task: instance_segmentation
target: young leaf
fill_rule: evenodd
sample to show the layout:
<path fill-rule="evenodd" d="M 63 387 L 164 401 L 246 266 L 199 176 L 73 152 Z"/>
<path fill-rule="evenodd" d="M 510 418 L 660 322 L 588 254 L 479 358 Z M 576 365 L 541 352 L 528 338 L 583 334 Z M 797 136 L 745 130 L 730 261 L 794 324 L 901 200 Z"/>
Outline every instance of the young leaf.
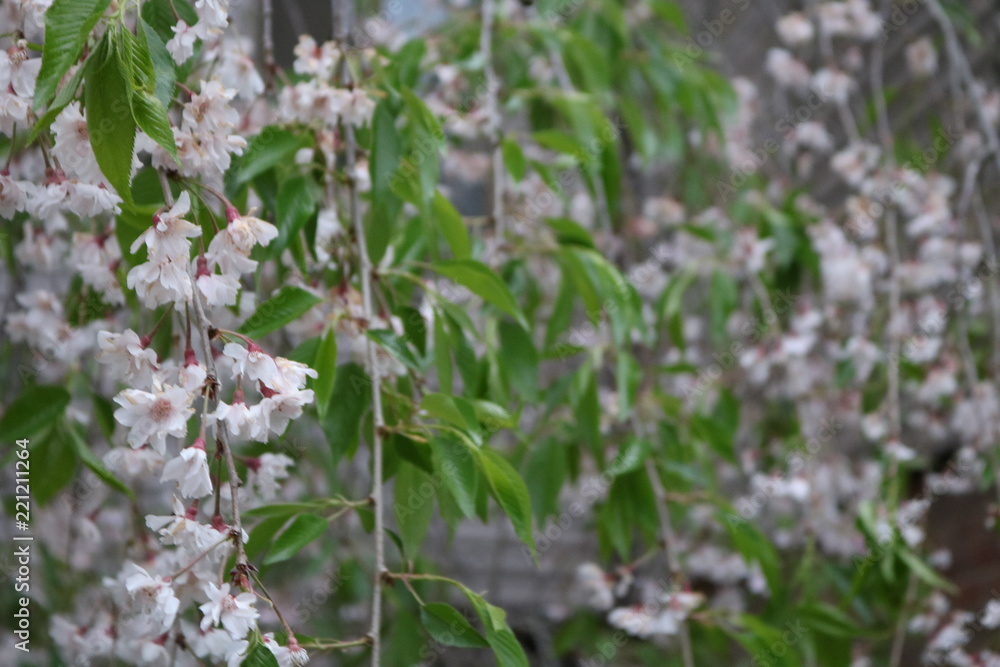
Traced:
<path fill-rule="evenodd" d="M 72 66 L 78 62 L 89 35 L 109 4 L 110 0 L 54 0 L 45 13 L 45 38 L 42 61 L 36 83 L 33 109 L 37 111 L 53 98 L 59 82 Z"/>
<path fill-rule="evenodd" d="M 315 305 L 321 302 L 321 298 L 301 288 L 292 286 L 286 286 L 268 300 L 258 306 L 254 313 L 239 327 L 239 332 L 251 338 L 259 338 L 279 329 L 302 315 Z"/>
<path fill-rule="evenodd" d="M 290 525 L 279 535 L 264 561 L 264 565 L 269 565 L 283 561 L 292 557 L 308 544 L 318 538 L 326 531 L 328 524 L 327 519 L 311 514 L 305 514 L 297 516 Z"/>
<path fill-rule="evenodd" d="M 171 102 L 175 85 L 176 73 L 173 59 L 160 36 L 146 21 L 140 18 L 137 25 L 137 34 L 140 44 L 144 46 L 149 55 L 155 78 L 154 95 L 164 108 L 168 108 Z"/>
<path fill-rule="evenodd" d="M 101 171 L 127 205 L 132 206 L 130 186 L 135 137 L 137 129 L 130 103 L 130 77 L 123 70 L 120 60 L 113 51 L 112 39 L 113 31 L 109 30 L 88 62 L 88 71 L 84 88 L 84 95 L 87 126 L 91 145 Z"/>
<path fill-rule="evenodd" d="M 488 302 L 515 318 L 525 329 L 529 328 L 526 320 L 506 284 L 492 271 L 486 265 L 474 260 L 453 260 L 435 262 L 431 268 L 435 271 L 455 282 L 467 288 Z"/>

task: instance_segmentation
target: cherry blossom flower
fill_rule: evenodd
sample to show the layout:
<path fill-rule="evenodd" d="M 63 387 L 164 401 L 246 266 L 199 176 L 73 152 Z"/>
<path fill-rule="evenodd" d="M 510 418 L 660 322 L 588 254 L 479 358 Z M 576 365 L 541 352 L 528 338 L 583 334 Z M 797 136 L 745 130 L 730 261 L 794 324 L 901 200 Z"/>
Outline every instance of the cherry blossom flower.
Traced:
<path fill-rule="evenodd" d="M 938 61 L 937 52 L 933 45 L 932 41 L 927 37 L 923 37 L 907 45 L 905 53 L 908 66 L 911 73 L 919 77 L 926 77 L 936 73 L 938 66 Z"/>
<path fill-rule="evenodd" d="M 141 618 L 142 626 L 146 634 L 156 634 L 167 631 L 172 625 L 179 609 L 180 603 L 168 581 L 160 577 L 153 577 L 144 569 L 130 561 L 125 564 L 123 572 L 125 590 L 129 594 L 130 612 Z"/>
<path fill-rule="evenodd" d="M 175 35 L 166 43 L 166 47 L 176 63 L 180 65 L 184 64 L 187 60 L 193 56 L 195 44 L 199 37 L 198 32 L 191 27 L 183 20 L 179 20 L 178 23 L 171 28 Z"/>
<path fill-rule="evenodd" d="M 147 387 L 152 385 L 154 372 L 158 369 L 156 353 L 132 329 L 127 329 L 119 334 L 103 331 L 98 332 L 98 345 L 100 349 L 96 359 L 109 366 L 113 372 L 136 386 Z"/>
<path fill-rule="evenodd" d="M 225 582 L 221 587 L 209 582 L 202 586 L 202 590 L 208 601 L 199 607 L 204 615 L 200 626 L 203 631 L 220 624 L 230 633 L 233 639 L 243 639 L 255 625 L 259 614 L 253 606 L 255 599 L 254 593 L 244 592 L 234 596 L 229 593 L 231 585 Z"/>
<path fill-rule="evenodd" d="M 144 244 L 147 248 L 150 259 L 170 257 L 187 257 L 190 252 L 191 244 L 187 239 L 200 236 L 202 232 L 201 228 L 183 219 L 190 210 L 190 194 L 185 190 L 180 195 L 175 203 L 167 212 L 154 215 L 152 220 L 153 224 L 137 237 L 130 249 L 133 254 Z"/>
<path fill-rule="evenodd" d="M 278 663 L 279 667 L 301 667 L 309 662 L 309 654 L 297 644 L 293 637 L 288 646 L 282 646 L 277 643 L 272 632 L 262 635 L 263 644 L 271 651 Z"/>
<path fill-rule="evenodd" d="M 126 439 L 134 449 L 148 443 L 160 454 L 164 453 L 167 436 L 183 437 L 187 431 L 187 419 L 194 411 L 191 405 L 193 398 L 191 393 L 180 387 L 166 385 L 161 388 L 154 387 L 153 393 L 135 389 L 125 389 L 113 399 L 120 407 L 113 413 L 117 421 L 130 429 Z"/>
<path fill-rule="evenodd" d="M 776 28 L 780 38 L 790 47 L 800 46 L 811 42 L 814 37 L 814 29 L 810 20 L 802 12 L 792 12 L 780 18 L 776 24 Z"/>
<path fill-rule="evenodd" d="M 208 466 L 204 440 L 199 437 L 192 446 L 182 449 L 179 455 L 165 464 L 161 481 L 175 480 L 178 484 L 180 496 L 190 498 L 200 498 L 210 494 L 213 489 Z"/>

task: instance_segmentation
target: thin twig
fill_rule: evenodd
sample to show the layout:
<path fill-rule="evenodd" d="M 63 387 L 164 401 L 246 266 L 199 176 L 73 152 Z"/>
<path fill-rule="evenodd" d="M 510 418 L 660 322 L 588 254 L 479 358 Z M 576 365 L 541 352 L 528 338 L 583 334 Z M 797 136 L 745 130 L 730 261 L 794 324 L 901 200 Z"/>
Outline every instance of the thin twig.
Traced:
<path fill-rule="evenodd" d="M 666 494 L 661 480 L 652 458 L 646 458 L 646 468 L 654 493 L 654 500 L 660 524 L 660 530 L 672 584 L 676 585 L 681 582 L 683 575 L 674 548 L 676 542 L 668 507 L 666 503 Z M 683 663 L 686 667 L 694 667 L 694 662 L 690 636 L 686 618 L 679 623 L 679 637 L 682 651 Z"/>
<path fill-rule="evenodd" d="M 385 564 L 383 488 L 383 439 L 384 420 L 381 391 L 381 379 L 376 356 L 377 352 L 374 342 L 366 338 L 365 342 L 367 366 L 367 372 L 371 381 L 373 423 L 372 452 L 372 499 L 374 506 L 375 524 L 374 528 L 375 556 L 370 634 L 372 649 L 372 667 L 379 667 L 381 647 L 380 635 L 383 585 L 386 568 Z M 360 213 L 358 189 L 354 178 L 357 144 L 353 125 L 343 122 L 345 159 L 350 216 L 355 233 L 361 282 L 363 316 L 369 323 L 374 319 L 373 290 L 371 279 L 372 267 L 367 247 L 366 236 Z M 354 20 L 353 3 L 349 0 L 340 2 L 337 24 L 342 49 L 347 47 Z M 340 64 L 342 85 L 349 88 L 353 86 L 345 52 Z"/>
<path fill-rule="evenodd" d="M 492 44 L 493 38 L 493 28 L 496 10 L 495 0 L 483 0 L 481 8 L 481 20 L 480 49 L 484 62 L 486 125 L 486 131 L 490 149 L 492 166 L 491 177 L 491 192 L 492 196 L 491 213 L 497 240 L 502 240 L 504 231 L 503 206 L 504 183 L 505 181 L 503 160 L 500 144 L 500 114 L 498 104 L 498 83 L 494 69 Z"/>
<path fill-rule="evenodd" d="M 273 0 L 262 0 L 262 27 L 263 63 L 265 71 L 265 89 L 269 92 L 273 90 L 275 76 L 277 69 L 274 56 L 273 25 Z"/>

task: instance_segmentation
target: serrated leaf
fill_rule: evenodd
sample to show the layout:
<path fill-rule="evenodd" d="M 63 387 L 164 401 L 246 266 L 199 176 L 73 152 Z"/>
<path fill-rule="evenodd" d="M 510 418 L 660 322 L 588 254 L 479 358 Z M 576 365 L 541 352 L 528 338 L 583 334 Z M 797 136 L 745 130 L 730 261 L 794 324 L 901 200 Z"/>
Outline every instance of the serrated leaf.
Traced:
<path fill-rule="evenodd" d="M 322 301 L 321 298 L 301 288 L 292 286 L 286 286 L 268 300 L 260 304 L 255 311 L 240 327 L 238 332 L 254 339 L 262 337 L 281 328 L 301 316 L 311 308 Z"/>
<path fill-rule="evenodd" d="M 87 126 L 91 145 L 101 171 L 127 205 L 132 206 L 130 185 L 135 138 L 137 128 L 132 112 L 130 101 L 130 82 L 122 68 L 120 60 L 112 51 L 111 40 L 112 30 L 105 34 L 95 54 L 88 61 L 88 71 L 85 77 L 84 95 Z"/>
<path fill-rule="evenodd" d="M 51 102 L 45 114 L 37 121 L 32 129 L 27 142 L 32 145 L 40 134 L 49 128 L 55 119 L 75 97 L 82 81 L 87 67 L 87 61 L 83 62 L 76 70 L 71 78 L 59 91 Z"/>
<path fill-rule="evenodd" d="M 137 34 L 140 44 L 144 46 L 149 55 L 155 77 L 154 96 L 165 108 L 169 108 L 173 95 L 176 75 L 173 59 L 160 36 L 146 21 L 140 18 L 137 25 Z"/>
<path fill-rule="evenodd" d="M 315 402 L 321 422 L 325 417 L 335 385 L 337 356 L 337 344 L 336 333 L 333 329 L 329 329 L 322 338 L 316 352 L 316 356 L 311 365 L 313 369 L 317 371 L 318 375 L 313 382 L 313 389 L 315 393 Z"/>
<path fill-rule="evenodd" d="M 264 561 L 264 565 L 269 565 L 287 560 L 292 557 L 308 544 L 321 536 L 326 530 L 328 526 L 327 520 L 321 517 L 310 514 L 304 514 L 296 517 L 288 527 L 278 536 Z"/>
<path fill-rule="evenodd" d="M 531 504 L 526 485 L 515 469 L 497 452 L 487 447 L 476 450 L 481 471 L 488 483 L 492 495 L 511 520 L 516 533 L 523 543 L 528 546 L 533 556 L 537 558 L 532 531 Z"/>
<path fill-rule="evenodd" d="M 474 260 L 462 260 L 440 261 L 432 264 L 431 268 L 438 273 L 465 287 L 499 309 L 515 318 L 524 328 L 528 328 L 527 322 L 506 284 L 501 280 L 499 276 L 482 263 Z"/>
<path fill-rule="evenodd" d="M 428 603 L 422 607 L 420 612 L 422 624 L 434 640 L 443 645 L 464 648 L 489 648 L 490 644 L 465 618 L 459 611 L 449 605 L 442 603 Z"/>
<path fill-rule="evenodd" d="M 38 110 L 53 98 L 59 82 L 72 66 L 79 61 L 87 39 L 97 22 L 109 5 L 110 0 L 54 0 L 45 13 L 45 38 L 42 61 L 36 83 L 33 109 Z"/>
<path fill-rule="evenodd" d="M 136 123 L 145 133 L 159 145 L 179 164 L 175 141 L 173 132 L 166 109 L 160 101 L 153 95 L 144 91 L 138 91 L 132 97 L 132 109 Z"/>
<path fill-rule="evenodd" d="M 13 440 L 31 437 L 56 422 L 63 413 L 70 402 L 70 395 L 63 387 L 43 385 L 31 385 L 24 390 L 7 408 L 0 420 L 0 430 L 5 440 Z"/>

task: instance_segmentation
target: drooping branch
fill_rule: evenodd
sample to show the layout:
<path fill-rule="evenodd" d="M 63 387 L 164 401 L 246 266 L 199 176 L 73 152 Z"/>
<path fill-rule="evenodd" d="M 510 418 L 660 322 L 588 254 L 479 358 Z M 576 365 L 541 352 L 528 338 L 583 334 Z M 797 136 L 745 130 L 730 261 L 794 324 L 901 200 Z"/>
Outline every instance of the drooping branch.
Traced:
<path fill-rule="evenodd" d="M 372 340 L 365 338 L 367 372 L 371 385 L 373 421 L 372 452 L 372 499 L 374 514 L 375 569 L 373 577 L 373 586 L 370 635 L 372 650 L 372 666 L 377 667 L 380 663 L 380 635 L 383 581 L 386 572 L 384 534 L 383 471 L 383 432 L 385 427 L 381 391 L 381 379 L 376 356 L 377 350 Z M 358 189 L 355 180 L 356 153 L 358 146 L 353 125 L 343 121 L 346 180 L 349 197 L 349 214 L 356 239 L 362 296 L 363 317 L 369 323 L 374 319 L 375 311 L 373 305 L 372 266 L 367 246 L 365 230 L 361 220 Z M 352 0 L 343 0 L 334 4 L 335 29 L 344 54 L 340 63 L 340 79 L 343 86 L 350 89 L 354 84 L 347 60 L 349 42 L 354 20 L 354 9 Z"/>

